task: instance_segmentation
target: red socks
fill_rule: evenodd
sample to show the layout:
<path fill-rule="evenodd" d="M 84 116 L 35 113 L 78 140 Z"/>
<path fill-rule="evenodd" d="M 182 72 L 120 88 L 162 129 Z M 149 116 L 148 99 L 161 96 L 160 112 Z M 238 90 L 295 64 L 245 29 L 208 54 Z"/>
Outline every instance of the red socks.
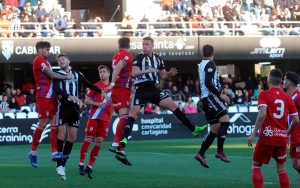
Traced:
<path fill-rule="evenodd" d="M 290 187 L 289 178 L 287 173 L 286 170 L 282 170 L 278 172 L 278 174 L 280 185 L 281 188 L 288 188 Z"/>
<path fill-rule="evenodd" d="M 128 116 L 129 115 L 121 115 L 121 116 L 116 128 L 116 132 L 114 137 L 113 142 L 118 143 L 123 139 L 123 135 L 124 129 Z"/>
<path fill-rule="evenodd" d="M 85 159 L 86 155 L 86 154 L 88 151 L 89 146 L 92 141 L 93 138 L 91 137 L 85 137 L 83 142 L 81 146 L 80 153 L 80 163 L 83 164 L 84 164 Z"/>
<path fill-rule="evenodd" d="M 95 143 L 92 150 L 91 149 L 90 155 L 90 159 L 88 163 L 88 166 L 92 167 L 94 164 L 99 153 L 102 143 L 100 142 L 95 142 Z"/>
<path fill-rule="evenodd" d="M 263 188 L 263 178 L 261 170 L 261 167 L 259 166 L 252 165 L 252 180 L 254 187 L 255 188 Z"/>
<path fill-rule="evenodd" d="M 57 147 L 57 142 L 58 132 L 57 128 L 59 128 L 55 125 L 51 125 L 50 134 L 50 139 L 51 151 L 52 153 L 56 153 L 58 152 Z"/>
<path fill-rule="evenodd" d="M 34 133 L 33 138 L 32 145 L 32 149 L 30 150 L 34 151 L 37 151 L 37 146 L 38 148 L 39 141 L 41 137 L 41 135 L 43 131 L 45 128 L 40 125 L 38 125 Z"/>

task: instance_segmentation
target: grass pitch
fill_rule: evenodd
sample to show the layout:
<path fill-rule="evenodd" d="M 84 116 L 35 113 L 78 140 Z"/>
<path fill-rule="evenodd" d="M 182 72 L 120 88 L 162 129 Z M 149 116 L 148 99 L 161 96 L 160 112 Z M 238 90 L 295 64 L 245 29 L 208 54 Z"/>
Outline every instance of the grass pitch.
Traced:
<path fill-rule="evenodd" d="M 62 181 L 57 175 L 55 169 L 55 163 L 50 161 L 50 145 L 40 145 L 38 153 L 38 169 L 33 169 L 30 164 L 27 156 L 30 146 L 0 146 L 0 187 L 19 188 L 62 188 L 66 187 L 75 188 L 106 187 L 166 187 L 189 187 L 230 188 L 235 187 L 248 188 L 252 187 L 251 180 L 251 157 L 253 149 L 249 149 L 246 144 L 246 138 L 228 138 L 226 142 L 225 149 L 231 160 L 230 164 L 225 163 L 214 157 L 214 153 L 216 149 L 215 145 L 207 152 L 207 158 L 210 168 L 206 169 L 193 159 L 194 154 L 198 151 L 202 140 L 198 139 L 165 140 L 153 141 L 131 141 L 128 145 L 127 154 L 133 166 L 129 167 L 122 164 L 115 159 L 113 154 L 107 150 L 111 142 L 105 142 L 101 148 L 100 153 L 93 169 L 93 180 L 88 179 L 86 176 L 80 176 L 78 173 L 79 152 L 80 144 L 76 144 L 73 149 L 71 156 L 67 164 L 67 181 Z M 279 184 L 275 167 L 275 163 L 273 159 L 269 165 L 263 167 L 264 183 L 264 187 L 279 187 Z M 291 160 L 289 159 L 286 164 L 290 179 L 292 188 L 300 188 L 300 176 L 292 168 Z"/>

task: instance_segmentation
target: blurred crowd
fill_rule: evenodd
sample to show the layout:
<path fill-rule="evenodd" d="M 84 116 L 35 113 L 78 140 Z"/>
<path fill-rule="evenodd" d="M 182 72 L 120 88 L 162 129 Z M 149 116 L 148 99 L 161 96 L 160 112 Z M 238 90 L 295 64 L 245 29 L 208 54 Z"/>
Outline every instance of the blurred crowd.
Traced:
<path fill-rule="evenodd" d="M 155 21 L 156 23 L 165 22 L 169 22 L 167 25 L 166 23 L 151 25 L 150 28 L 163 29 L 173 29 L 175 30 L 163 31 L 163 30 L 156 33 L 158 35 L 165 35 L 169 36 L 180 35 L 190 35 L 190 29 L 192 29 L 193 35 L 225 35 L 229 28 L 235 28 L 235 35 L 244 35 L 246 30 L 255 29 L 260 33 L 264 35 L 272 35 L 276 34 L 281 35 L 299 35 L 300 23 L 288 23 L 291 22 L 300 21 L 300 15 L 299 0 L 266 0 L 262 1 L 256 0 L 220 0 L 216 1 L 210 0 L 162 0 L 161 7 L 161 11 Z M 132 15 L 128 14 L 123 19 L 121 28 L 126 29 L 146 29 L 146 24 L 150 21 L 149 17 L 154 15 L 145 15 L 141 20 L 136 21 Z M 140 31 L 138 32 L 125 32 L 124 35 L 138 36 L 146 33 Z M 261 22 L 252 25 L 256 27 L 244 27 L 247 23 L 238 23 L 240 22 Z M 276 24 L 276 28 L 282 28 L 278 31 L 274 29 L 274 28 Z M 234 22 L 234 24 L 230 23 L 222 23 L 225 21 L 230 22 Z M 279 21 L 287 23 L 283 23 L 277 24 Z"/>
<path fill-rule="evenodd" d="M 201 95 L 200 84 L 197 76 L 184 75 L 180 75 L 172 79 L 170 79 L 161 84 L 162 89 L 166 90 L 184 113 L 189 114 L 197 113 L 203 111 L 202 108 L 201 100 L 199 100 Z M 31 112 L 36 112 L 35 86 L 31 77 L 25 78 L 25 80 L 21 88 L 14 88 L 6 81 L 2 81 L 0 87 L 0 95 L 2 99 L 0 101 L 0 113 L 14 112 L 20 112 L 22 106 L 29 106 Z M 235 78 L 230 75 L 228 77 L 232 80 L 232 84 L 223 84 L 223 93 L 229 97 L 231 101 L 229 105 L 246 105 L 251 104 L 252 101 L 256 101 L 258 96 L 259 92 L 267 88 L 266 79 L 259 77 L 254 78 L 250 76 L 246 79 L 243 79 L 240 75 Z M 147 104 L 143 110 L 144 114 L 162 114 L 171 113 L 152 104 Z M 89 107 L 81 103 L 81 111 L 83 116 L 88 116 Z M 84 97 L 88 90 L 86 89 L 80 92 L 80 99 L 84 102 Z"/>

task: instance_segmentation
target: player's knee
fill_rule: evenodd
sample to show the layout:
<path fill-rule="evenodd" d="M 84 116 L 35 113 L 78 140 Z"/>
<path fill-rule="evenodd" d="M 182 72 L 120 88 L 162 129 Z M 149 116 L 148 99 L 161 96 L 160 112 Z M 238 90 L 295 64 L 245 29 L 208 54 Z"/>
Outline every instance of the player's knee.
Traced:
<path fill-rule="evenodd" d="M 95 139 L 95 143 L 99 143 L 102 144 L 104 140 L 104 138 L 100 137 L 96 137 Z"/>
<path fill-rule="evenodd" d="M 73 134 L 69 134 L 71 135 L 68 135 L 67 140 L 72 143 L 75 143 L 76 139 L 76 135 Z"/>

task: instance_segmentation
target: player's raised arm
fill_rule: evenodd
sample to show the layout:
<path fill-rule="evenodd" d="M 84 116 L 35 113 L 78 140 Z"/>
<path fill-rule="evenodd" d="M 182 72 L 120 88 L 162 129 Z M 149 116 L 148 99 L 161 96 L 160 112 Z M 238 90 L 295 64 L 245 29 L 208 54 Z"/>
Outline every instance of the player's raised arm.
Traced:
<path fill-rule="evenodd" d="M 102 93 L 102 90 L 96 86 L 88 80 L 87 80 L 83 74 L 79 71 L 76 71 L 78 74 L 80 78 L 86 85 L 86 86 L 95 91 L 99 93 Z"/>
<path fill-rule="evenodd" d="M 65 80 L 71 80 L 73 76 L 69 73 L 65 75 L 63 75 L 53 72 L 50 68 L 46 67 L 43 69 L 43 72 L 52 79 Z"/>

